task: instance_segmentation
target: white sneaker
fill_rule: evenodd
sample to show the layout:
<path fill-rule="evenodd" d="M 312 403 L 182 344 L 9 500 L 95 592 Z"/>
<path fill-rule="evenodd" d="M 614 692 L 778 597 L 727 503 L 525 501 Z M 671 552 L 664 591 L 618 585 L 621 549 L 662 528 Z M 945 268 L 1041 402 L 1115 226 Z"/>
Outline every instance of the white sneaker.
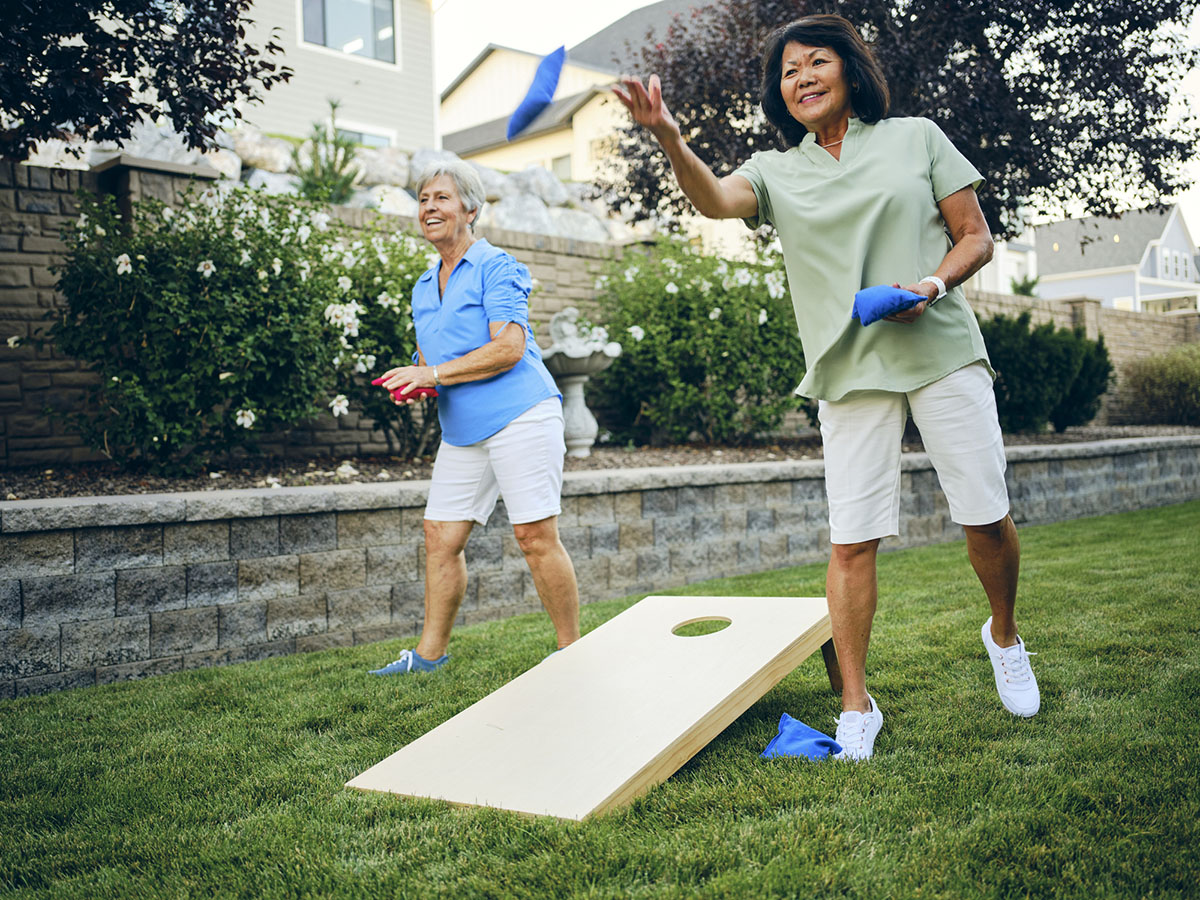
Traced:
<path fill-rule="evenodd" d="M 1018 636 L 1017 645 L 1005 648 L 999 647 L 992 638 L 991 629 L 992 617 L 982 627 L 981 636 L 992 665 L 997 689 L 1004 707 L 1016 716 L 1033 717 L 1040 710 L 1040 695 L 1036 680 L 1029 663 L 1029 656 L 1037 654 L 1028 653 L 1023 642 Z"/>
<path fill-rule="evenodd" d="M 835 720 L 837 725 L 835 740 L 842 747 L 842 751 L 834 755 L 835 759 L 852 760 L 856 761 L 869 759 L 873 754 L 873 743 L 882 726 L 883 716 L 873 698 L 867 694 L 871 709 L 867 712 L 847 711 Z"/>

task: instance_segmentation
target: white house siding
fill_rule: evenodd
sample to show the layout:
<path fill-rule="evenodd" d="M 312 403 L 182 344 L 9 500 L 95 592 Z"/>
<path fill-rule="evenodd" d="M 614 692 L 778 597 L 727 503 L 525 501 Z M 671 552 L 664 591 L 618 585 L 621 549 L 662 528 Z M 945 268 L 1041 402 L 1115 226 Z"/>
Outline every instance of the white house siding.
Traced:
<path fill-rule="evenodd" d="M 1137 277 L 1136 268 L 1130 267 L 1124 270 L 1100 274 L 1083 272 L 1075 274 L 1068 278 L 1044 277 L 1039 281 L 1037 291 L 1042 299 L 1057 299 L 1083 296 L 1101 300 L 1104 307 L 1137 308 L 1124 302 L 1135 297 Z"/>
<path fill-rule="evenodd" d="M 309 133 L 313 122 L 328 117 L 328 100 L 340 100 L 339 122 L 350 129 L 386 135 L 392 139 L 393 145 L 408 151 L 437 145 L 436 104 L 432 43 L 432 14 L 429 0 L 395 0 L 396 64 L 383 63 L 303 43 L 300 0 L 256 0 L 251 15 L 256 24 L 249 31 L 250 40 L 261 45 L 269 39 L 272 28 L 279 27 L 278 40 L 285 48 L 284 63 L 296 70 L 291 80 L 264 93 L 264 102 L 244 108 L 246 119 L 266 132 L 302 137 Z"/>

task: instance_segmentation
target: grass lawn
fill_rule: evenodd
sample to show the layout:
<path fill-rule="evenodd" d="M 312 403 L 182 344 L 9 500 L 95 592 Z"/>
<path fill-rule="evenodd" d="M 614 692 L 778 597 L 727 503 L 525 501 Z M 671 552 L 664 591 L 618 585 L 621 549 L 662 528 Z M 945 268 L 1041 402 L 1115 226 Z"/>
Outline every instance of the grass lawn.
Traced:
<path fill-rule="evenodd" d="M 364 670 L 391 659 L 403 640 L 0 703 L 0 893 L 15 897 L 865 897 L 1196 897 L 1200 890 L 1200 731 L 1194 706 L 1200 693 L 1200 501 L 1167 508 L 1025 529 L 1020 622 L 1042 690 L 1042 711 L 1034 720 L 1018 720 L 1001 709 L 978 635 L 987 608 L 960 543 L 891 553 L 880 557 L 881 598 L 868 681 L 886 716 L 873 761 L 863 764 L 758 759 L 784 711 L 830 734 L 837 709 L 817 653 L 660 787 L 613 814 L 583 825 L 345 790 L 342 783 L 539 661 L 551 647 L 548 621 L 537 615 L 458 630 L 452 671 L 423 677 L 376 680 Z M 823 565 L 694 584 L 690 593 L 823 595 Z M 585 607 L 585 629 L 595 627 L 637 598 Z"/>

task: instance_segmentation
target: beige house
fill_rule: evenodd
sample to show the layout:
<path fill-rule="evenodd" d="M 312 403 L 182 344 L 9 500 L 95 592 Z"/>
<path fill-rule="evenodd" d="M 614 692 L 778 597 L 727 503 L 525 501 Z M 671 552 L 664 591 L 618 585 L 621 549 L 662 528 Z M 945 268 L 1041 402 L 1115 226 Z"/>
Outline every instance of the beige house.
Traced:
<path fill-rule="evenodd" d="M 249 105 L 242 110 L 247 120 L 269 134 L 306 137 L 315 121 L 329 118 L 328 100 L 339 100 L 338 127 L 363 144 L 396 147 L 407 151 L 436 146 L 438 132 L 433 60 L 433 21 L 431 0 L 255 0 L 250 16 L 256 23 L 248 30 L 248 39 L 261 46 L 273 37 L 284 47 L 283 62 L 295 71 L 291 80 L 266 92 L 262 103 Z"/>

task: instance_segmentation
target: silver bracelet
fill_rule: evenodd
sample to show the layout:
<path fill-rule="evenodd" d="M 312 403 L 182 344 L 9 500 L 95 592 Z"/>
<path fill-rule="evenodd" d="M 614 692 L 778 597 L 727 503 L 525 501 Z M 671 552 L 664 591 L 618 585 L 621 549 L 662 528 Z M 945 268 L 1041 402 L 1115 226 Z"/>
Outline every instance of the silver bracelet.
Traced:
<path fill-rule="evenodd" d="M 436 386 L 440 386 L 441 382 L 436 364 L 432 367 L 434 380 Z"/>

